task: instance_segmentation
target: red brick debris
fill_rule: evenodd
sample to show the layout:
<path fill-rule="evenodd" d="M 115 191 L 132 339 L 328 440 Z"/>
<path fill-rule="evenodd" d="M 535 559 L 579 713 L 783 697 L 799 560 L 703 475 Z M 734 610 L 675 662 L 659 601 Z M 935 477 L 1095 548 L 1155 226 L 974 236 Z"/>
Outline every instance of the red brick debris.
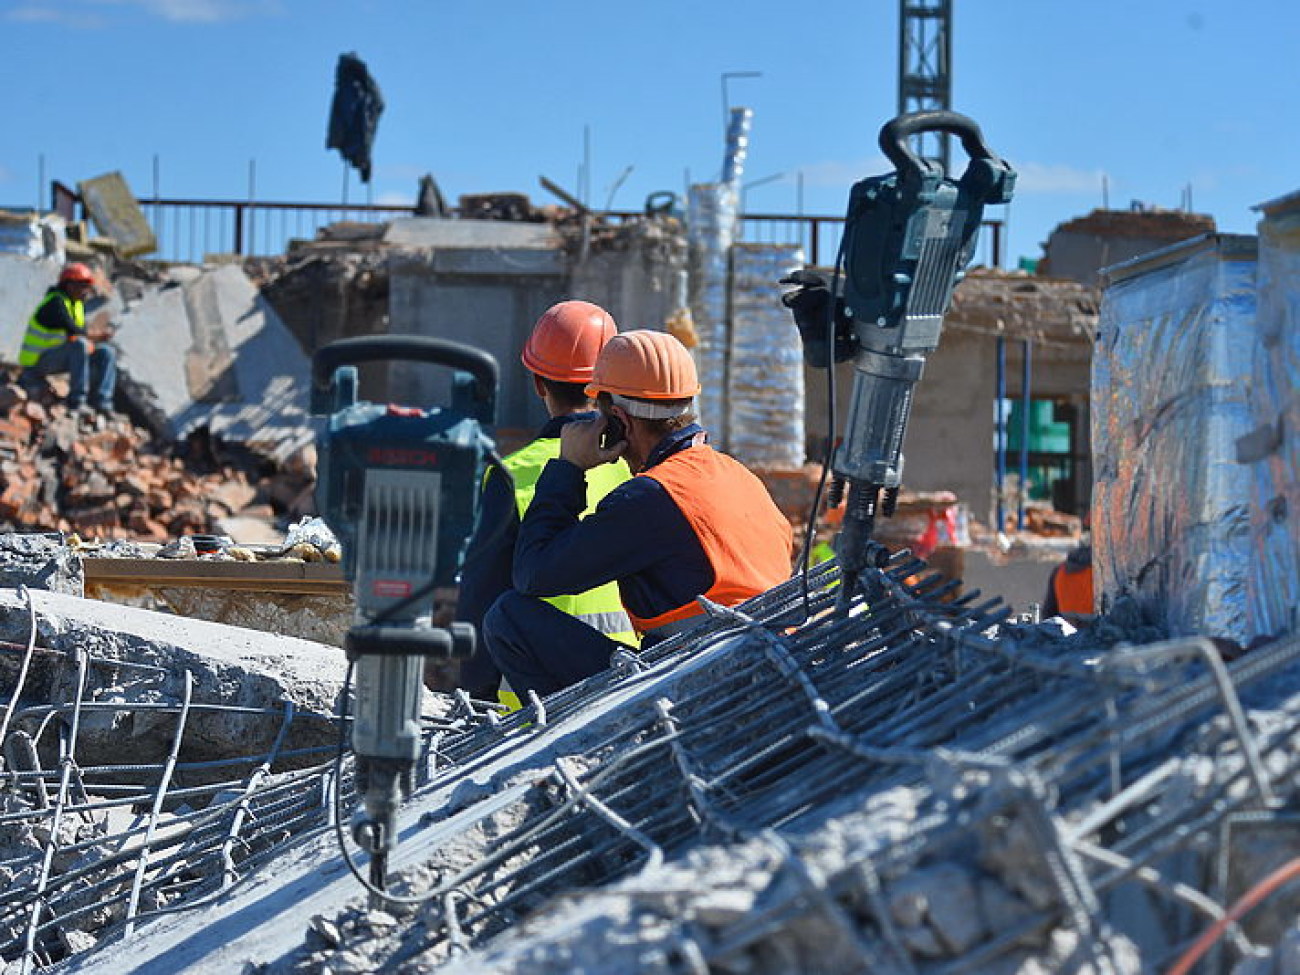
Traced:
<path fill-rule="evenodd" d="M 59 381 L 31 393 L 13 375 L 0 372 L 0 529 L 75 533 L 87 540 L 126 538 L 159 542 L 190 533 L 218 532 L 220 519 L 240 515 L 271 520 L 279 513 L 272 497 L 282 493 L 274 473 L 258 477 L 234 466 L 215 466 L 209 456 L 190 461 L 174 445 L 161 443 L 121 414 L 104 415 L 70 411 L 62 401 Z"/>

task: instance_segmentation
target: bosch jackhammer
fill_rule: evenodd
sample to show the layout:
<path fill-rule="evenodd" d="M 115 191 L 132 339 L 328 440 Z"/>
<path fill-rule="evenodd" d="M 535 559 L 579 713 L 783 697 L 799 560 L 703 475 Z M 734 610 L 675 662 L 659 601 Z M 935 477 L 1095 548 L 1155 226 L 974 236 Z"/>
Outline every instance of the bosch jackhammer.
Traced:
<path fill-rule="evenodd" d="M 397 808 L 410 791 L 422 744 L 421 703 L 425 657 L 464 658 L 473 654 L 476 635 L 470 624 L 433 625 L 434 589 L 452 586 L 475 520 L 485 465 L 499 462 L 485 429 L 494 422 L 498 370 L 495 359 L 481 350 L 446 341 L 412 336 L 348 338 L 323 347 L 314 355 L 312 412 L 330 414 L 319 440 L 317 500 L 320 513 L 342 545 L 344 575 L 353 585 L 356 621 L 345 637 L 345 652 L 355 671 L 355 714 L 352 729 L 357 788 L 362 803 L 353 818 L 353 839 L 370 854 L 370 885 L 380 893 L 385 889 L 388 857 L 396 842 Z M 426 409 L 358 401 L 358 362 L 406 359 L 454 368 L 451 405 Z"/>
<path fill-rule="evenodd" d="M 835 452 L 830 503 L 839 504 L 847 483 L 847 507 L 835 547 L 843 578 L 837 606 L 844 613 L 861 585 L 861 570 L 884 565 L 890 553 L 872 537 L 876 515 L 892 516 L 903 476 L 903 442 L 916 383 L 921 379 L 927 356 L 937 348 L 952 294 L 973 255 L 985 205 L 1010 202 L 1016 173 L 989 150 L 975 121 L 951 111 L 927 111 L 898 116 L 881 129 L 878 144 L 897 172 L 858 181 L 851 189 L 841 248 L 843 293 L 813 272 L 798 271 L 780 282 L 800 286 L 782 296 L 800 330 L 808 366 L 833 368 L 835 363 L 854 360 L 854 386 L 844 439 Z M 907 145 L 908 137 L 926 131 L 944 131 L 959 137 L 970 162 L 959 180 L 949 178 L 939 163 L 919 158 Z"/>

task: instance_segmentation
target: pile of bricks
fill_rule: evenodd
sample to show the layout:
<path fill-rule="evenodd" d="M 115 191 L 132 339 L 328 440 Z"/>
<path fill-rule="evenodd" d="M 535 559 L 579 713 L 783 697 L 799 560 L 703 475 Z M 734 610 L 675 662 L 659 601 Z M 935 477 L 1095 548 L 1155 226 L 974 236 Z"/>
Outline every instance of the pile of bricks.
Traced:
<path fill-rule="evenodd" d="M 57 378 L 50 387 L 30 393 L 12 378 L 0 376 L 0 526 L 8 530 L 74 532 L 86 539 L 132 538 L 144 541 L 163 541 L 186 534 L 217 532 L 219 520 L 234 515 L 274 517 L 272 506 L 259 503 L 261 493 L 242 471 L 230 468 L 200 475 L 122 415 L 102 416 L 71 411 L 63 404 Z"/>

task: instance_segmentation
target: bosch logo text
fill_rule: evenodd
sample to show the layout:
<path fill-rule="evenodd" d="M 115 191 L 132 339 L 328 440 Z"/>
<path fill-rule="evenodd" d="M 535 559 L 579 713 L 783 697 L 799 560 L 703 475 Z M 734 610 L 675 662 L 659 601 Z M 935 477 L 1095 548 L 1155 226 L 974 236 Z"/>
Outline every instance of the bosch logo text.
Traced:
<path fill-rule="evenodd" d="M 367 461 L 372 465 L 394 467 L 434 467 L 439 463 L 436 451 L 420 448 L 378 447 L 371 447 L 367 453 Z"/>

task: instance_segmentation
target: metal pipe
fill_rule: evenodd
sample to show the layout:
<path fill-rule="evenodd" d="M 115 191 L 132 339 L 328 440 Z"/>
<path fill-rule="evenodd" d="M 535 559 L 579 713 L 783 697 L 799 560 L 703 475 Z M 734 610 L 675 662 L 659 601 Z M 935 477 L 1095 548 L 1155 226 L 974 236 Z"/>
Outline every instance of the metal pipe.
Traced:
<path fill-rule="evenodd" d="M 1017 505 L 1017 531 L 1023 531 L 1025 527 L 1025 504 L 1029 488 L 1029 446 L 1031 430 L 1031 410 L 1032 406 L 1031 389 L 1031 339 L 1024 339 L 1022 343 L 1022 378 L 1021 401 L 1022 405 L 1020 457 L 1020 481 Z"/>
<path fill-rule="evenodd" d="M 996 340 L 996 387 L 995 410 L 995 473 L 996 495 L 996 523 L 995 530 L 1000 534 L 1005 528 L 1005 519 L 1004 498 L 1006 451 L 1006 419 L 1004 409 L 1006 398 L 1006 359 L 1005 338 L 999 335 Z"/>

